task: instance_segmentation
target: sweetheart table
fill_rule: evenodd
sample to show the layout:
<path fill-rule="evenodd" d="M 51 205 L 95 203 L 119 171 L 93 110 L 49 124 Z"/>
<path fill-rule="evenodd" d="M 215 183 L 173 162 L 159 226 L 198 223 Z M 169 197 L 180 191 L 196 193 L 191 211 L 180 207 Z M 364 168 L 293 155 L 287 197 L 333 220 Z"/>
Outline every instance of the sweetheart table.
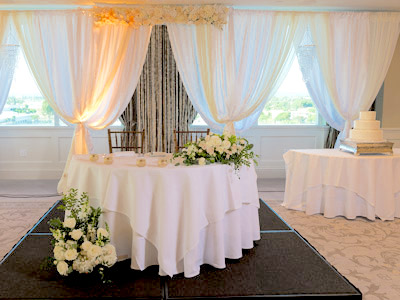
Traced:
<path fill-rule="evenodd" d="M 198 275 L 202 264 L 209 264 L 217 268 L 225 268 L 225 258 L 237 259 L 242 257 L 242 249 L 249 249 L 253 247 L 253 241 L 261 239 L 258 213 L 259 200 L 254 166 L 241 168 L 238 174 L 228 165 L 214 164 L 203 166 L 174 166 L 170 164 L 165 167 L 157 167 L 158 158 L 146 157 L 147 164 L 144 168 L 136 166 L 136 156 L 113 156 L 113 164 L 105 164 L 101 158 L 95 162 L 90 161 L 88 155 L 77 155 L 72 158 L 68 172 L 67 189 L 74 188 L 81 192 L 87 192 L 92 206 L 100 206 L 104 212 L 103 219 L 110 226 L 111 242 L 116 247 L 118 260 L 131 259 L 131 268 L 141 270 L 152 265 L 159 265 L 159 274 L 172 276 L 184 272 L 184 277 L 192 277 Z"/>
<path fill-rule="evenodd" d="M 325 217 L 332 218 L 338 216 L 344 216 L 349 219 L 353 219 L 360 215 L 374 221 L 377 216 L 382 220 L 392 220 L 400 217 L 400 149 L 393 149 L 393 155 L 364 155 L 356 156 L 352 154 L 334 149 L 308 149 L 304 150 L 291 150 L 283 154 L 286 166 L 286 185 L 283 206 L 289 209 L 305 211 L 308 215 L 322 213 Z"/>

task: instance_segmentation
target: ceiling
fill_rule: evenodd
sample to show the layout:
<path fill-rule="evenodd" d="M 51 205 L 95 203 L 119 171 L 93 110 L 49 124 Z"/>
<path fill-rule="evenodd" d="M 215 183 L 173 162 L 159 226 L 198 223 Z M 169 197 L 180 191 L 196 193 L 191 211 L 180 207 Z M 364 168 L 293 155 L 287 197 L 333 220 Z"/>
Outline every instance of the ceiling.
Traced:
<path fill-rule="evenodd" d="M 183 4 L 187 5 L 194 4 L 217 4 L 232 5 L 236 7 L 251 8 L 260 8 L 276 10 L 389 10 L 400 11 L 400 0 L 104 0 L 100 1 L 96 0 L 92 1 L 88 0 L 38 0 L 34 1 L 26 0 L 0 0 L 0 9 L 30 9 L 59 8 L 91 6 L 109 4 L 115 5 L 154 4 Z"/>

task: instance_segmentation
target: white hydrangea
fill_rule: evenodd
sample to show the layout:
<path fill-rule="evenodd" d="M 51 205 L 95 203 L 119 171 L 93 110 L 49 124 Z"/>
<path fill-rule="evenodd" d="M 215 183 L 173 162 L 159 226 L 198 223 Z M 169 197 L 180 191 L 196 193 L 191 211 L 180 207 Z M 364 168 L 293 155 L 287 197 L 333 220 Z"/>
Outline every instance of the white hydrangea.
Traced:
<path fill-rule="evenodd" d="M 93 271 L 93 269 L 96 265 L 93 259 L 86 259 L 80 256 L 79 258 L 74 261 L 72 266 L 73 270 L 77 271 L 80 273 L 89 273 Z"/>
<path fill-rule="evenodd" d="M 63 223 L 64 227 L 71 228 L 69 229 L 74 229 L 76 224 L 76 222 L 75 218 L 67 218 Z"/>

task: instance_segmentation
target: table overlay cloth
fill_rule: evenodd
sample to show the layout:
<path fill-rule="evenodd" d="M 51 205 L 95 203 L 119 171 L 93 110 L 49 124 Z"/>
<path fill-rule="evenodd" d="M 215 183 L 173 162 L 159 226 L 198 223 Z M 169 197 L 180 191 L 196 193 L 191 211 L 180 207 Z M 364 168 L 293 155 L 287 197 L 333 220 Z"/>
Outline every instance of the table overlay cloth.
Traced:
<path fill-rule="evenodd" d="M 383 220 L 392 220 L 400 217 L 400 149 L 394 149 L 394 155 L 364 155 L 356 156 L 350 153 L 334 149 L 307 149 L 303 150 L 290 150 L 284 154 L 286 170 L 286 180 L 283 206 L 289 209 L 305 211 L 308 215 L 321 213 L 330 218 L 338 216 L 344 216 L 349 219 L 353 219 L 360 215 L 374 221 L 377 216 Z"/>
<path fill-rule="evenodd" d="M 111 243 L 115 245 L 119 260 L 131 258 L 131 268 L 142 270 L 151 265 L 159 265 L 159 274 L 171 276 L 183 272 L 185 277 L 192 277 L 199 274 L 201 264 L 207 263 L 218 268 L 225 268 L 225 258 L 241 258 L 243 249 L 253 248 L 253 241 L 261 239 L 258 214 L 259 200 L 254 166 L 241 168 L 238 174 L 231 166 L 218 164 L 202 166 L 175 166 L 171 164 L 165 167 L 157 166 L 158 157 L 146 157 L 147 164 L 144 168 L 136 166 L 136 155 L 114 155 L 112 164 L 104 164 L 102 157 L 96 162 L 89 161 L 89 155 L 75 155 L 68 170 L 67 189 L 76 188 L 80 192 L 87 192 L 92 206 L 99 206 L 104 210 L 103 219 L 110 225 Z"/>

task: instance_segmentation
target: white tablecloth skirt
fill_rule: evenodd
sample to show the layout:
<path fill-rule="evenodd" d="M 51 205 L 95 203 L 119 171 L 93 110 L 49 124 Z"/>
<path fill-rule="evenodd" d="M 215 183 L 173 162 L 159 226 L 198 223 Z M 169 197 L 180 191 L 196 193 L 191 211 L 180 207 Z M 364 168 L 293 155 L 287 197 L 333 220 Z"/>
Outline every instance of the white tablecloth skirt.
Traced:
<path fill-rule="evenodd" d="M 200 271 L 200 265 L 207 264 L 217 268 L 225 269 L 225 258 L 237 259 L 242 257 L 242 249 L 250 249 L 254 247 L 253 241 L 260 239 L 258 208 L 251 205 L 243 205 L 242 208 L 226 213 L 225 218 L 221 221 L 210 224 L 201 230 L 199 236 L 199 243 L 182 257 L 176 261 L 170 261 L 167 266 L 165 261 L 161 264 L 168 269 L 170 273 L 176 274 L 184 272 L 184 277 L 192 277 L 198 275 Z M 112 229 L 111 234 L 111 243 L 117 245 L 117 255 L 119 261 L 131 258 L 131 268 L 138 270 L 143 270 L 150 266 L 155 265 L 160 265 L 161 256 L 159 257 L 156 247 L 150 242 L 143 237 L 133 232 L 129 223 L 129 219 L 122 214 L 113 212 L 108 212 L 103 215 L 105 219 Z M 159 275 L 164 276 L 168 274 L 159 266 Z M 133 252 L 135 257 L 131 257 Z"/>

